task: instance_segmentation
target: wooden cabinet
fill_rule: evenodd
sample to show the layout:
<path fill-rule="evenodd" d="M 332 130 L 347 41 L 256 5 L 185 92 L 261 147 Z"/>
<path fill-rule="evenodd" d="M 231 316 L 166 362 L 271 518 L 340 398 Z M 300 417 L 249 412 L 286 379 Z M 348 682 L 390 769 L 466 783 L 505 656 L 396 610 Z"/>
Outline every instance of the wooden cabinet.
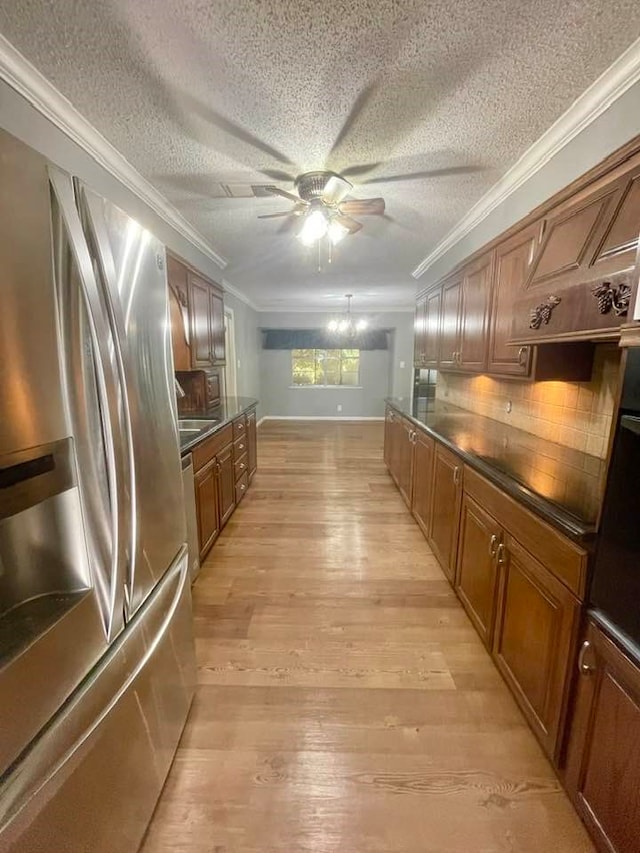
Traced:
<path fill-rule="evenodd" d="M 235 509 L 235 473 L 232 449 L 232 445 L 228 444 L 217 456 L 218 470 L 218 492 L 220 512 L 220 528 L 222 529 Z"/>
<path fill-rule="evenodd" d="M 211 368 L 225 363 L 224 304 L 222 290 L 175 256 L 167 255 L 167 273 L 173 356 L 175 371 L 185 371 Z"/>
<path fill-rule="evenodd" d="M 248 477 L 249 481 L 253 479 L 257 469 L 257 425 L 256 410 L 254 409 L 247 413 L 247 418 L 246 422 L 247 428 L 247 434 L 246 438 L 247 446 L 247 455 Z"/>
<path fill-rule="evenodd" d="M 417 301 L 414 328 L 414 367 L 419 368 L 434 368 L 438 366 L 440 340 L 441 287 L 439 286 L 422 297 Z"/>
<path fill-rule="evenodd" d="M 579 678 L 569 744 L 565 782 L 579 812 L 601 850 L 610 853 L 637 853 L 640 848 L 640 666 L 627 655 L 594 622 L 590 622 L 578 661 Z"/>
<path fill-rule="evenodd" d="M 456 275 L 444 282 L 442 289 L 438 364 L 441 370 L 455 369 L 458 365 L 460 342 L 460 309 L 462 289 L 462 275 Z"/>
<path fill-rule="evenodd" d="M 411 509 L 414 517 L 426 537 L 429 533 L 429 525 L 432 503 L 432 492 L 433 464 L 435 449 L 435 441 L 421 430 L 417 430 L 414 441 L 412 480 L 412 494 Z"/>
<path fill-rule="evenodd" d="M 489 252 L 470 264 L 465 268 L 461 287 L 458 356 L 458 369 L 471 372 L 482 372 L 486 369 L 490 302 L 493 271 L 494 253 Z"/>
<path fill-rule="evenodd" d="M 487 372 L 502 375 L 527 376 L 530 370 L 533 348 L 528 346 L 516 346 L 509 344 L 512 334 L 512 329 L 514 305 L 523 292 L 525 282 L 528 276 L 541 233 L 542 225 L 537 222 L 500 244 L 496 251 L 495 272 L 492 297 Z"/>
<path fill-rule="evenodd" d="M 204 559 L 220 532 L 220 513 L 218 491 L 217 461 L 214 456 L 205 466 L 195 473 L 194 478 L 197 522 L 200 553 L 200 560 Z"/>
<path fill-rule="evenodd" d="M 462 492 L 462 463 L 458 456 L 440 444 L 436 442 L 433 468 L 432 509 L 429 530 L 429 542 L 445 573 L 450 582 L 454 583 L 458 536 L 460 507 Z"/>
<path fill-rule="evenodd" d="M 498 561 L 504 534 L 500 524 L 470 496 L 464 492 L 462 502 L 455 589 L 478 633 L 487 647 L 491 649 L 496 608 L 496 598 L 498 583 Z"/>
<path fill-rule="evenodd" d="M 402 417 L 398 431 L 398 439 L 399 447 L 398 452 L 397 483 L 398 488 L 407 506 L 411 508 L 412 482 L 414 437 L 416 433 L 411 423 Z"/>
<path fill-rule="evenodd" d="M 513 339 L 520 341 L 546 341 L 570 339 L 604 339 L 618 336 L 621 323 L 625 321 L 629 300 L 635 288 L 633 269 L 640 228 L 640 159 L 636 157 L 555 207 L 546 215 L 544 236 L 525 284 L 523 296 L 514 307 Z"/>
<path fill-rule="evenodd" d="M 558 758 L 560 736 L 568 691 L 568 676 L 580 613 L 580 603 L 565 586 L 511 535 L 507 535 L 499 557 L 500 573 L 499 603 L 494 640 L 494 660 L 546 751 L 554 760 Z"/>

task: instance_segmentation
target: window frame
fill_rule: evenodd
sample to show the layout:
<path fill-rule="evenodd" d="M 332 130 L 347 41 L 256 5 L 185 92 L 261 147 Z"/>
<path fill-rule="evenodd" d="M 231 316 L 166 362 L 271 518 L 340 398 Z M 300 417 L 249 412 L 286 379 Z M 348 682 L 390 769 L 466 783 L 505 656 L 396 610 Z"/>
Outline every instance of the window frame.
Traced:
<path fill-rule="evenodd" d="M 363 389 L 360 383 L 361 373 L 361 350 L 354 347 L 336 348 L 316 348 L 297 348 L 291 350 L 291 383 L 290 388 L 295 389 L 334 390 L 354 390 Z M 339 353 L 340 367 L 340 374 L 342 378 L 342 368 L 343 360 L 347 358 L 352 359 L 357 358 L 357 371 L 356 384 L 328 384 L 325 364 L 328 353 Z M 317 375 L 318 366 L 322 365 L 323 384 L 315 382 L 306 384 L 295 383 L 295 368 L 296 354 L 306 350 L 312 352 L 315 370 Z M 317 357 L 320 353 L 324 356 L 321 360 Z M 345 352 L 352 355 L 345 356 Z M 351 354 L 357 352 L 357 356 Z"/>

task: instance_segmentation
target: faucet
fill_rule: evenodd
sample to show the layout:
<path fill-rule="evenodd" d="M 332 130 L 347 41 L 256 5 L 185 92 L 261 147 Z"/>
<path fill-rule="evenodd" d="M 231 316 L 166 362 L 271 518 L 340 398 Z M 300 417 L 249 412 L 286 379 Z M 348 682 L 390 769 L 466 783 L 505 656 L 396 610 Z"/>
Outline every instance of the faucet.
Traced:
<path fill-rule="evenodd" d="M 178 379 L 174 375 L 174 385 L 176 394 L 178 398 L 185 398 L 187 395 L 183 388 Z"/>

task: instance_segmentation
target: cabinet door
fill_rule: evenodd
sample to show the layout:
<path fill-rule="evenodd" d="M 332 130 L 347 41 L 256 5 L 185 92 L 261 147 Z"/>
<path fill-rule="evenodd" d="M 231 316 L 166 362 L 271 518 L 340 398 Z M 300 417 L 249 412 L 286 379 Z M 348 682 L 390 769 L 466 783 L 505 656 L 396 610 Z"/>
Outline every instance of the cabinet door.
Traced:
<path fill-rule="evenodd" d="M 440 327 L 442 294 L 442 290 L 439 286 L 436 290 L 430 292 L 425 298 L 424 329 L 424 357 L 422 366 L 429 368 L 437 368 L 438 364 L 440 343 Z"/>
<path fill-rule="evenodd" d="M 419 368 L 423 366 L 425 355 L 425 316 L 426 300 L 423 296 L 416 304 L 416 309 L 414 323 L 414 367 Z"/>
<path fill-rule="evenodd" d="M 403 420 L 399 414 L 392 409 L 389 409 L 386 424 L 385 447 L 387 450 L 387 466 L 394 481 L 398 486 L 400 480 L 402 432 L 402 426 Z"/>
<path fill-rule="evenodd" d="M 483 372 L 486 368 L 487 356 L 489 313 L 494 254 L 490 252 L 475 261 L 465 269 L 462 282 L 459 331 L 459 350 L 458 363 L 460 368 L 472 372 Z"/>
<path fill-rule="evenodd" d="M 398 432 L 399 451 L 398 454 L 398 480 L 397 484 L 400 492 L 407 506 L 411 508 L 412 478 L 413 456 L 413 441 L 414 429 L 410 422 L 402 418 Z"/>
<path fill-rule="evenodd" d="M 215 457 L 195 474 L 194 478 L 200 555 L 201 561 L 205 557 L 220 532 L 219 517 L 219 508 L 217 478 L 217 467 Z"/>
<path fill-rule="evenodd" d="M 462 277 L 458 275 L 444 283 L 442 290 L 442 303 L 440 329 L 439 369 L 457 368 L 459 353 L 459 327 L 462 281 Z"/>
<path fill-rule="evenodd" d="M 187 270 L 181 263 L 167 254 L 167 275 L 171 333 L 174 370 L 179 371 L 187 371 L 191 369 L 190 335 Z"/>
<path fill-rule="evenodd" d="M 462 486 L 462 462 L 456 455 L 436 442 L 433 475 L 432 508 L 429 530 L 429 542 L 442 567 L 445 574 L 452 584 L 454 583 Z"/>
<path fill-rule="evenodd" d="M 504 533 L 496 520 L 468 495 L 464 493 L 462 501 L 458 555 L 455 587 L 459 597 L 485 645 L 491 648 L 495 616 L 497 581 L 497 552 Z"/>
<path fill-rule="evenodd" d="M 412 500 L 411 504 L 412 514 L 425 535 L 428 536 L 428 526 L 431 509 L 432 481 L 434 453 L 435 443 L 433 439 L 421 431 L 417 429 L 413 453 L 413 475 Z"/>
<path fill-rule="evenodd" d="M 636 853 L 640 848 L 640 667 L 629 658 L 594 624 L 589 623 L 586 639 L 579 658 L 580 674 L 568 753 L 566 784 L 579 812 L 601 849 L 618 853 Z"/>
<path fill-rule="evenodd" d="M 387 468 L 391 472 L 392 448 L 393 440 L 394 412 L 388 405 L 385 410 L 385 418 L 384 437 L 383 454 L 384 462 Z"/>
<path fill-rule="evenodd" d="M 509 535 L 501 549 L 502 556 L 499 600 L 493 651 L 495 661 L 538 737 L 550 757 L 557 758 L 561 726 L 566 705 L 569 665 L 574 646 L 580 610 L 579 602 L 562 583 Z"/>
<path fill-rule="evenodd" d="M 218 495 L 220 510 L 220 528 L 222 529 L 233 512 L 235 508 L 235 474 L 233 458 L 233 445 L 229 444 L 219 452 L 216 458 L 217 462 L 218 478 Z"/>
<path fill-rule="evenodd" d="M 208 283 L 191 272 L 189 278 L 189 302 L 191 314 L 191 336 L 192 368 L 200 368 L 213 366 L 212 338 L 211 325 L 210 287 Z"/>
<path fill-rule="evenodd" d="M 515 235 L 497 247 L 491 313 L 488 363 L 487 367 L 490 374 L 525 376 L 529 374 L 530 369 L 532 348 L 508 345 L 512 332 L 514 302 L 524 292 L 524 287 L 539 240 L 542 224 L 538 222 Z"/>
<path fill-rule="evenodd" d="M 210 287 L 210 316 L 211 338 L 211 345 L 212 357 L 215 364 L 225 364 L 225 337 L 224 314 L 224 303 L 222 297 L 214 288 Z"/>
<path fill-rule="evenodd" d="M 249 480 L 252 479 L 257 469 L 257 428 L 256 411 L 254 410 L 247 414 L 247 443 L 248 465 L 248 470 Z"/>

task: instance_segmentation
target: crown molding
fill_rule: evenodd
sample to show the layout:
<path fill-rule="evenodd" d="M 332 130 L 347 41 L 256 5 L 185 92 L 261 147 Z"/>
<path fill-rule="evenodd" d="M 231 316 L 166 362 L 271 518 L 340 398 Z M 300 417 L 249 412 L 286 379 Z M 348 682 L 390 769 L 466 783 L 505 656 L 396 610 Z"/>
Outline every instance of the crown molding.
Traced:
<path fill-rule="evenodd" d="M 586 89 L 560 118 L 533 144 L 489 191 L 479 200 L 450 232 L 437 245 L 411 273 L 417 279 L 456 244 L 479 224 L 494 210 L 541 169 L 560 151 L 603 113 L 631 87 L 640 80 L 640 39 L 638 39 Z"/>
<path fill-rule="evenodd" d="M 0 79 L 4 80 L 36 109 L 131 191 L 145 202 L 150 208 L 201 252 L 224 270 L 228 263 L 159 191 L 152 186 L 100 132 L 74 107 L 72 103 L 53 86 L 5 37 L 0 34 Z"/>
<path fill-rule="evenodd" d="M 298 314 L 335 314 L 344 313 L 346 309 L 339 307 L 284 308 L 280 306 L 261 306 L 257 308 L 259 313 Z M 383 306 L 375 306 L 367 307 L 365 306 L 351 312 L 355 315 L 368 314 L 395 313 L 404 313 L 413 315 L 415 312 L 415 306 L 402 308 Z"/>
<path fill-rule="evenodd" d="M 258 312 L 262 310 L 259 306 L 250 299 L 246 294 L 239 290 L 227 280 L 223 278 L 222 283 L 223 289 L 225 293 L 229 293 L 255 311 Z"/>

